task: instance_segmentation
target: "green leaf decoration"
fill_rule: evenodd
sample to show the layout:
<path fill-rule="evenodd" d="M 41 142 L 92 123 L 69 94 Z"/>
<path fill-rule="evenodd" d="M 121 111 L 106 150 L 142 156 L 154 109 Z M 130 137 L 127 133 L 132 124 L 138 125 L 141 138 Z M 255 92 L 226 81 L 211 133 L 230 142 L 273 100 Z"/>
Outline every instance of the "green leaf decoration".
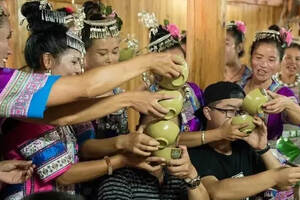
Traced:
<path fill-rule="evenodd" d="M 169 25 L 169 20 L 165 19 L 164 20 L 164 24 L 165 26 Z"/>
<path fill-rule="evenodd" d="M 106 9 L 106 15 L 108 15 L 112 14 L 112 6 L 107 6 Z"/>
<path fill-rule="evenodd" d="M 101 13 L 102 15 L 106 15 L 106 7 L 104 6 L 102 7 L 101 8 Z"/>

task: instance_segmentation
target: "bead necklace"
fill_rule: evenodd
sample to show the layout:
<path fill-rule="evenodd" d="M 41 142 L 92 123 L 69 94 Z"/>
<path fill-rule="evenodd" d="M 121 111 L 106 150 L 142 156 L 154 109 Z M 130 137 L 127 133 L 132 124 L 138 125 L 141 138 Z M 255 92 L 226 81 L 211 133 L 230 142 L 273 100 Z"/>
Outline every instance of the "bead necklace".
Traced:
<path fill-rule="evenodd" d="M 274 80 L 280 84 L 280 85 L 291 88 L 297 87 L 300 83 L 300 76 L 297 72 L 296 76 L 296 79 L 294 83 L 289 83 L 291 84 L 285 83 L 280 79 L 280 73 L 276 73 L 274 76 Z"/>

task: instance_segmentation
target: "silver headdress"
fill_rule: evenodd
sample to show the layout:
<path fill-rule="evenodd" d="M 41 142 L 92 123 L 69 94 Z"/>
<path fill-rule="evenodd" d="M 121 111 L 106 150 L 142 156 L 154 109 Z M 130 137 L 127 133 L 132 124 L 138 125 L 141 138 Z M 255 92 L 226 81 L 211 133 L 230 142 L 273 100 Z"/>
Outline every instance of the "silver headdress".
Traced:
<path fill-rule="evenodd" d="M 79 38 L 77 34 L 70 30 L 69 31 L 68 30 L 66 34 L 67 36 L 67 45 L 71 48 L 78 50 L 82 54 L 84 55 L 86 53 L 84 44 L 80 38 Z"/>
<path fill-rule="evenodd" d="M 70 30 L 66 33 L 67 37 L 67 46 L 74 49 L 79 51 L 81 54 L 80 67 L 81 65 L 81 73 L 84 73 L 85 69 L 84 61 L 84 57 L 86 53 L 85 46 L 81 39 L 78 36 L 78 35 Z"/>
<path fill-rule="evenodd" d="M 152 42 L 148 45 L 148 50 L 151 52 L 161 52 L 177 44 L 179 44 L 179 37 L 178 40 L 173 37 L 170 32 L 170 34 L 165 35 L 162 37 Z M 139 21 L 141 21 L 149 30 L 149 38 L 151 38 L 151 35 L 155 35 L 158 33 L 159 25 L 154 13 L 148 13 L 144 11 L 139 13 L 138 14 Z"/>
<path fill-rule="evenodd" d="M 282 42 L 280 33 L 277 31 L 272 30 L 269 30 L 265 31 L 257 32 L 255 36 L 255 41 L 257 41 L 265 39 L 270 39 L 281 43 Z"/>
<path fill-rule="evenodd" d="M 41 11 L 42 15 L 41 17 L 43 21 L 57 23 L 61 24 L 65 24 L 66 23 L 66 19 L 67 15 L 65 12 L 59 11 L 53 11 L 52 9 L 52 5 L 47 1 L 49 0 L 39 0 L 40 4 L 39 8 Z"/>
<path fill-rule="evenodd" d="M 120 32 L 118 27 L 117 20 L 112 18 L 106 18 L 108 19 L 100 20 L 84 20 L 86 21 L 84 22 L 90 26 L 90 39 L 104 39 L 108 37 L 115 37 L 119 36 Z"/>
<path fill-rule="evenodd" d="M 130 49 L 135 50 L 133 51 L 137 52 L 139 48 L 139 41 L 133 36 L 135 35 L 132 35 L 128 34 L 126 39 L 124 40 L 127 44 L 127 48 Z"/>
<path fill-rule="evenodd" d="M 68 16 L 66 21 L 66 25 L 67 23 L 70 28 L 71 26 L 72 31 L 80 38 L 82 37 L 82 30 L 84 27 L 84 23 L 85 17 L 84 8 L 81 6 L 76 5 L 76 10 L 73 14 Z M 72 25 L 69 25 L 70 24 Z"/>
<path fill-rule="evenodd" d="M 151 36 L 151 32 L 154 36 L 158 31 L 158 29 L 159 25 L 156 17 L 154 13 L 148 13 L 144 11 L 140 12 L 138 14 L 139 21 L 143 23 L 149 30 L 149 39 Z"/>
<path fill-rule="evenodd" d="M 296 44 L 296 45 L 300 46 L 300 38 L 293 38 L 292 43 L 292 44 Z"/>
<path fill-rule="evenodd" d="M 171 34 L 168 34 L 156 40 L 148 45 L 148 48 L 150 52 L 161 52 L 167 49 L 172 47 L 177 44 L 179 44 L 179 42 L 173 38 Z"/>

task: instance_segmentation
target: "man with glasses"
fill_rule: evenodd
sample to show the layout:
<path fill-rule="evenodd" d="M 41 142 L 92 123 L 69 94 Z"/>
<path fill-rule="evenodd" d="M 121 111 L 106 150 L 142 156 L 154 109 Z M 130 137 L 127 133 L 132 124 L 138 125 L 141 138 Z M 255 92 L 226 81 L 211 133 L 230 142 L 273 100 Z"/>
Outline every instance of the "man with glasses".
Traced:
<path fill-rule="evenodd" d="M 241 140 L 232 141 L 228 140 L 221 140 L 212 142 L 189 150 L 189 154 L 192 162 L 198 173 L 201 177 L 202 182 L 212 199 L 259 199 L 256 195 L 266 190 L 275 186 L 284 189 L 293 186 L 296 182 L 300 180 L 300 167 L 288 168 L 282 168 L 277 159 L 273 156 L 267 143 L 267 130 L 265 124 L 259 117 L 255 117 L 254 121 L 256 128 L 249 136 L 245 137 Z M 205 126 L 206 130 L 211 130 L 216 129 L 227 121 L 231 122 L 231 118 L 238 114 L 245 94 L 241 87 L 236 84 L 228 82 L 218 82 L 207 87 L 204 93 L 205 106 L 201 110 L 205 119 Z"/>

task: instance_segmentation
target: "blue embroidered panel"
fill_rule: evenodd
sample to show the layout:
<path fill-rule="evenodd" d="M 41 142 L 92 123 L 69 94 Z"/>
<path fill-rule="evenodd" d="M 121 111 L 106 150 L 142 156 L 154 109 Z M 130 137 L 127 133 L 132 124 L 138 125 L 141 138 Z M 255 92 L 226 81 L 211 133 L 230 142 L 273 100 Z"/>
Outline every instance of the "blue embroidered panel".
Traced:
<path fill-rule="evenodd" d="M 38 167 L 43 165 L 48 162 L 54 158 L 58 157 L 67 151 L 66 148 L 65 144 L 62 142 L 58 142 L 53 144 L 52 145 L 47 147 L 33 155 L 32 158 L 33 164 L 34 164 Z"/>

